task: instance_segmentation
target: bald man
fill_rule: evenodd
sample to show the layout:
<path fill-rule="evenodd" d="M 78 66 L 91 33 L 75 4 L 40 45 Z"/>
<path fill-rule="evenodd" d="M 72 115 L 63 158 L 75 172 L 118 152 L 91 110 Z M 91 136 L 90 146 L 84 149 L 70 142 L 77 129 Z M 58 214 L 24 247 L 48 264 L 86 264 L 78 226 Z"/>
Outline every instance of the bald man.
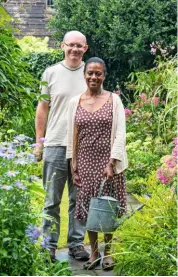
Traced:
<path fill-rule="evenodd" d="M 68 239 L 69 255 L 70 255 L 79 260 L 88 260 L 89 254 L 85 251 L 83 242 L 85 233 L 85 222 L 74 219 L 74 213 L 76 188 L 72 183 L 70 167 L 66 159 L 66 144 L 67 122 L 67 117 L 68 103 L 72 97 L 82 93 L 86 90 L 86 85 L 83 72 L 84 67 L 84 63 L 82 60 L 84 54 L 88 48 L 86 38 L 81 32 L 75 31 L 71 31 L 65 34 L 61 47 L 63 49 L 65 56 L 64 60 L 46 69 L 41 80 L 47 82 L 47 85 L 43 85 L 41 92 L 43 94 L 48 94 L 49 100 L 43 100 L 39 102 L 37 107 L 35 124 L 36 132 L 36 146 L 33 152 L 37 155 L 39 162 L 42 157 L 41 153 L 43 148 L 43 185 L 46 191 L 46 194 L 44 210 L 47 215 L 52 217 L 52 220 L 45 219 L 43 225 L 43 230 L 44 236 L 50 236 L 49 249 L 52 262 L 55 260 L 55 253 L 60 233 L 60 205 L 65 184 L 68 180 L 69 206 L 69 220 Z M 45 140 L 41 139 L 45 136 Z"/>

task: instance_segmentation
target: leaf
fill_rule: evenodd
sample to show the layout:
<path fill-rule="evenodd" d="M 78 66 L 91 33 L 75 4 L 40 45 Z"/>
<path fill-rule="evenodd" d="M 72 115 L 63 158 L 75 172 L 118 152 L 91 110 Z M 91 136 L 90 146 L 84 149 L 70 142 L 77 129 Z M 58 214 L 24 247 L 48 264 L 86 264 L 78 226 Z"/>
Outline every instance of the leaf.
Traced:
<path fill-rule="evenodd" d="M 7 238 L 3 238 L 3 242 L 6 242 L 11 240 L 11 238 L 9 237 L 5 237 Z"/>
<path fill-rule="evenodd" d="M 7 251 L 4 249 L 0 249 L 0 254 L 2 254 L 2 256 L 7 257 Z"/>

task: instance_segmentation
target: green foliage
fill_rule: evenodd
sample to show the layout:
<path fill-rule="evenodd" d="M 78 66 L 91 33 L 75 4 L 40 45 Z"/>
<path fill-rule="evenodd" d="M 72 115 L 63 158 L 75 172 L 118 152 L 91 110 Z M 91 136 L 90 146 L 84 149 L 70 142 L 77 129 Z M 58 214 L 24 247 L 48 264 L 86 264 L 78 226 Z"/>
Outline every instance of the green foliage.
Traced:
<path fill-rule="evenodd" d="M 0 54 L 1 58 L 0 69 L 0 77 L 1 81 L 0 86 L 0 125 L 5 131 L 9 128 L 12 128 L 12 124 L 11 120 L 13 116 L 17 116 L 22 117 L 26 120 L 30 118 L 34 108 L 33 103 L 36 97 L 35 94 L 38 90 L 37 80 L 28 72 L 26 63 L 21 61 L 21 57 L 22 53 L 13 36 L 13 30 L 9 21 L 9 17 L 7 20 L 4 16 L 0 17 Z M 0 15 L 4 15 L 0 11 Z"/>
<path fill-rule="evenodd" d="M 51 17 L 50 25 L 55 32 L 56 39 L 61 41 L 66 32 L 72 30 L 78 30 L 86 34 L 89 47 L 85 57 L 98 56 L 105 60 L 108 68 L 108 74 L 105 85 L 109 89 L 115 89 L 117 84 L 122 87 L 127 78 L 128 74 L 133 71 L 148 69 L 153 65 L 153 57 L 150 52 L 150 44 L 154 41 L 161 41 L 165 46 L 175 44 L 176 40 L 176 1 L 158 0 L 159 1 L 150 0 L 145 2 L 141 0 L 92 0 L 83 1 L 79 0 L 74 0 L 70 1 L 64 0 L 55 0 L 54 2 L 56 13 Z"/>
<path fill-rule="evenodd" d="M 32 53 L 27 54 L 23 56 L 23 61 L 27 62 L 29 66 L 28 67 L 29 72 L 36 78 L 41 79 L 42 74 L 47 67 L 54 64 L 60 62 L 62 59 L 63 61 L 63 51 L 61 50 L 53 50 L 52 52 Z"/>
<path fill-rule="evenodd" d="M 36 168 L 36 164 L 33 153 L 31 154 L 32 149 L 29 143 L 31 139 L 23 135 L 20 135 L 13 138 L 12 142 L 6 142 L 0 143 L 0 276 L 52 276 L 71 275 L 71 273 L 66 262 L 53 264 L 50 261 L 49 253 L 46 247 L 48 246 L 47 241 L 44 246 L 45 241 L 41 232 L 41 228 L 35 225 L 41 224 L 41 220 L 45 217 L 36 208 L 34 204 L 37 199 L 39 204 L 44 198 L 44 190 L 36 184 L 37 176 L 32 175 Z M 35 231 L 29 236 L 28 230 L 32 227 Z"/>
<path fill-rule="evenodd" d="M 170 59 L 161 59 L 161 57 L 158 57 L 155 62 L 156 67 L 150 70 L 144 72 L 140 72 L 134 73 L 130 75 L 133 82 L 130 86 L 136 93 L 145 96 L 141 93 L 145 94 L 146 98 L 141 101 L 140 97 L 133 106 L 134 110 L 133 118 L 138 118 L 139 123 L 135 122 L 135 126 L 140 129 L 143 135 L 143 125 L 146 125 L 144 121 L 148 121 L 147 128 L 144 133 L 147 134 L 149 131 L 153 133 L 154 131 L 154 136 L 157 134 L 162 137 L 163 137 L 165 141 L 171 141 L 176 131 L 176 120 L 177 98 L 177 83 L 178 79 L 176 70 L 177 64 L 177 58 L 176 56 Z M 158 101 L 157 105 L 153 104 L 156 99 Z M 144 111 L 148 111 L 147 115 Z M 149 99 L 152 98 L 152 101 L 149 101 Z M 142 126 L 137 126 L 142 123 Z M 151 126 L 149 128 L 148 124 Z"/>
<path fill-rule="evenodd" d="M 54 49 L 48 47 L 49 38 L 47 37 L 46 37 L 43 39 L 32 36 L 25 36 L 21 39 L 18 39 L 17 42 L 20 47 L 24 53 L 35 52 L 39 53 L 44 52 L 50 52 Z"/>
<path fill-rule="evenodd" d="M 116 231 L 115 236 L 119 237 L 119 241 L 113 245 L 116 263 L 115 270 L 116 275 L 121 276 L 176 276 L 177 267 L 176 266 L 176 235 L 177 231 L 176 220 L 176 196 L 170 189 L 170 188 L 163 185 L 157 185 L 156 178 L 151 175 L 147 181 L 148 190 L 152 198 L 138 197 L 138 200 L 146 206 L 140 212 L 136 212 L 130 219 L 126 220 L 119 230 Z"/>
<path fill-rule="evenodd" d="M 158 58 L 156 62 L 156 67 L 147 71 L 131 74 L 132 83 L 128 86 L 135 90 L 135 102 L 129 105 L 130 110 L 126 108 L 127 114 L 126 116 L 127 120 L 127 149 L 129 162 L 129 166 L 126 172 L 128 191 L 140 194 L 142 193 L 146 193 L 146 179 L 148 176 L 150 171 L 157 169 L 160 165 L 160 160 L 162 156 L 169 154 L 173 144 L 172 141 L 175 136 L 176 138 L 176 112 L 175 112 L 177 105 L 176 101 L 177 96 L 176 85 L 177 81 L 176 68 L 176 62 L 175 58 L 167 59 Z"/>

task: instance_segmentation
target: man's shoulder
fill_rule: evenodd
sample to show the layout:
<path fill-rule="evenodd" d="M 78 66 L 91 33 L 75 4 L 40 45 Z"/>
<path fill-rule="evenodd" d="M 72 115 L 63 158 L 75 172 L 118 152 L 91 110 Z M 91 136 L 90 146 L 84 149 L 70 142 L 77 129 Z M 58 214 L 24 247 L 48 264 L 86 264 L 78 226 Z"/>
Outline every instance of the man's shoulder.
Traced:
<path fill-rule="evenodd" d="M 44 70 L 47 72 L 52 72 L 58 70 L 56 69 L 64 68 L 62 66 L 62 62 L 61 61 L 57 63 L 49 66 Z"/>
<path fill-rule="evenodd" d="M 70 105 L 72 105 L 76 103 L 78 103 L 79 100 L 82 94 L 83 93 L 80 94 L 75 96 L 70 99 Z"/>

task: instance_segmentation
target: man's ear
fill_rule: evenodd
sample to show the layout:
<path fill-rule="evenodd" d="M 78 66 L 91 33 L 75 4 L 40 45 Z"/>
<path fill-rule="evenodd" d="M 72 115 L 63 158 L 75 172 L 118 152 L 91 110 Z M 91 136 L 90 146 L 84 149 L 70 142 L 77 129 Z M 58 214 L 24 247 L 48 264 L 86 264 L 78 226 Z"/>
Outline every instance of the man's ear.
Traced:
<path fill-rule="evenodd" d="M 62 42 L 61 45 L 61 49 L 64 50 L 64 42 Z"/>
<path fill-rule="evenodd" d="M 88 48 L 88 47 L 87 43 L 84 48 L 84 53 L 87 52 Z"/>

